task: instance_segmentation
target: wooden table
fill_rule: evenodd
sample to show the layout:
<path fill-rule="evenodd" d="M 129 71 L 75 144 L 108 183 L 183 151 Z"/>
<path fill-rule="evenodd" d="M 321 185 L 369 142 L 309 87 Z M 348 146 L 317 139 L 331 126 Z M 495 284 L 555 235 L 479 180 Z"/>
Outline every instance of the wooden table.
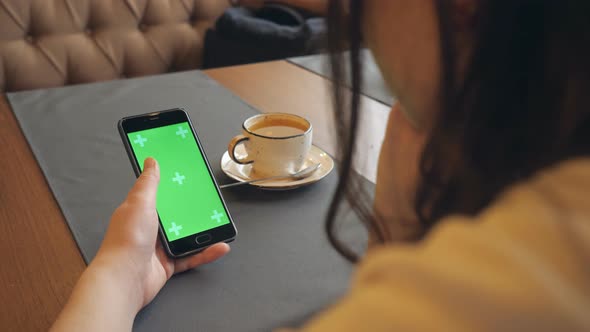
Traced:
<path fill-rule="evenodd" d="M 2 239 L 0 243 L 1 266 L 0 279 L 0 331 L 36 331 L 48 329 L 65 303 L 74 285 L 85 267 L 85 263 L 36 160 L 23 135 L 4 95 L 0 95 L 0 232 Z M 303 115 L 310 119 L 314 126 L 314 143 L 334 154 L 334 145 L 328 80 L 284 61 L 263 63 L 210 70 L 205 73 L 263 112 L 285 112 Z M 377 157 L 389 108 L 365 96 L 362 103 L 364 123 L 360 132 L 361 152 L 356 168 L 369 179 L 374 180 Z"/>

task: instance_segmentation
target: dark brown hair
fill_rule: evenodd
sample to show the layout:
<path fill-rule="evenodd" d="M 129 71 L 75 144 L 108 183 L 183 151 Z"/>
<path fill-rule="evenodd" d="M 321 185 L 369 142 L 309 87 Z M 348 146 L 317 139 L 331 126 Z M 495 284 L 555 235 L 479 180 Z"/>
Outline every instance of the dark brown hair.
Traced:
<path fill-rule="evenodd" d="M 590 155 L 590 6 L 590 2 L 574 0 L 478 0 L 472 35 L 473 49 L 463 77 L 458 77 L 453 22 L 454 0 L 434 0 L 438 14 L 442 72 L 440 84 L 440 106 L 421 158 L 415 208 L 424 230 L 422 237 L 440 219 L 450 214 L 475 215 L 508 186 L 524 179 L 541 169 L 570 158 Z M 345 199 L 378 242 L 386 242 L 388 237 L 380 226 L 383 222 L 373 215 L 371 199 L 351 167 L 358 122 L 360 90 L 363 80 L 361 73 L 362 22 L 363 12 L 362 0 L 331 0 L 329 8 L 328 26 L 332 73 L 335 82 L 344 82 L 345 74 L 350 72 L 352 95 L 347 102 L 343 84 L 334 84 L 334 101 L 338 135 L 340 168 L 339 183 L 328 214 L 326 226 L 330 242 L 347 259 L 354 261 L 359 257 L 339 239 L 336 229 L 338 214 Z M 350 49 L 349 71 L 345 70 L 344 58 L 340 52 L 345 49 Z"/>

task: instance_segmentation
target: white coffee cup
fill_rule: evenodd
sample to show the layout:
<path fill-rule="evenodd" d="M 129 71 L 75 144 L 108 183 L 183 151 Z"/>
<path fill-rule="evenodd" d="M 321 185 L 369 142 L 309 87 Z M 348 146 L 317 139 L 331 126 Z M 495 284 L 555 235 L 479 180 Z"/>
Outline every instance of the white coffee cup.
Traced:
<path fill-rule="evenodd" d="M 242 126 L 242 134 L 233 138 L 228 145 L 228 153 L 233 161 L 241 165 L 252 164 L 252 171 L 255 177 L 265 177 L 292 174 L 302 169 L 311 148 L 313 127 L 309 121 L 299 116 L 285 113 L 270 113 L 253 116 L 245 120 Z M 239 144 L 243 144 L 246 151 L 247 156 L 236 156 L 235 150 Z"/>

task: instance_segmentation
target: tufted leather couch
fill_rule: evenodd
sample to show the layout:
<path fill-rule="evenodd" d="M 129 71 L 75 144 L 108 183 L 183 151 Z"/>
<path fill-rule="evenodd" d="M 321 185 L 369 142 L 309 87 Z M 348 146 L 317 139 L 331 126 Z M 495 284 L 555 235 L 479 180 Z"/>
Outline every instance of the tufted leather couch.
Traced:
<path fill-rule="evenodd" d="M 50 87 L 154 74 L 198 68 L 202 61 L 204 34 L 229 4 L 229 0 L 0 0 L 0 92 Z"/>

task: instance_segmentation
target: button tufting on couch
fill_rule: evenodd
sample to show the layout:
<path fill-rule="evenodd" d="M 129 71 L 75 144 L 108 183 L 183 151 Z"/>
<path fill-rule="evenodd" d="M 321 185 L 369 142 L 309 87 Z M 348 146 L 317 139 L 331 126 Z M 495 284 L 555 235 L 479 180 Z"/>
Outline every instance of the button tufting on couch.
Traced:
<path fill-rule="evenodd" d="M 205 32 L 229 4 L 228 0 L 0 0 L 0 91 L 12 91 L 60 86 L 64 85 L 131 77 L 198 68 L 201 63 Z"/>

